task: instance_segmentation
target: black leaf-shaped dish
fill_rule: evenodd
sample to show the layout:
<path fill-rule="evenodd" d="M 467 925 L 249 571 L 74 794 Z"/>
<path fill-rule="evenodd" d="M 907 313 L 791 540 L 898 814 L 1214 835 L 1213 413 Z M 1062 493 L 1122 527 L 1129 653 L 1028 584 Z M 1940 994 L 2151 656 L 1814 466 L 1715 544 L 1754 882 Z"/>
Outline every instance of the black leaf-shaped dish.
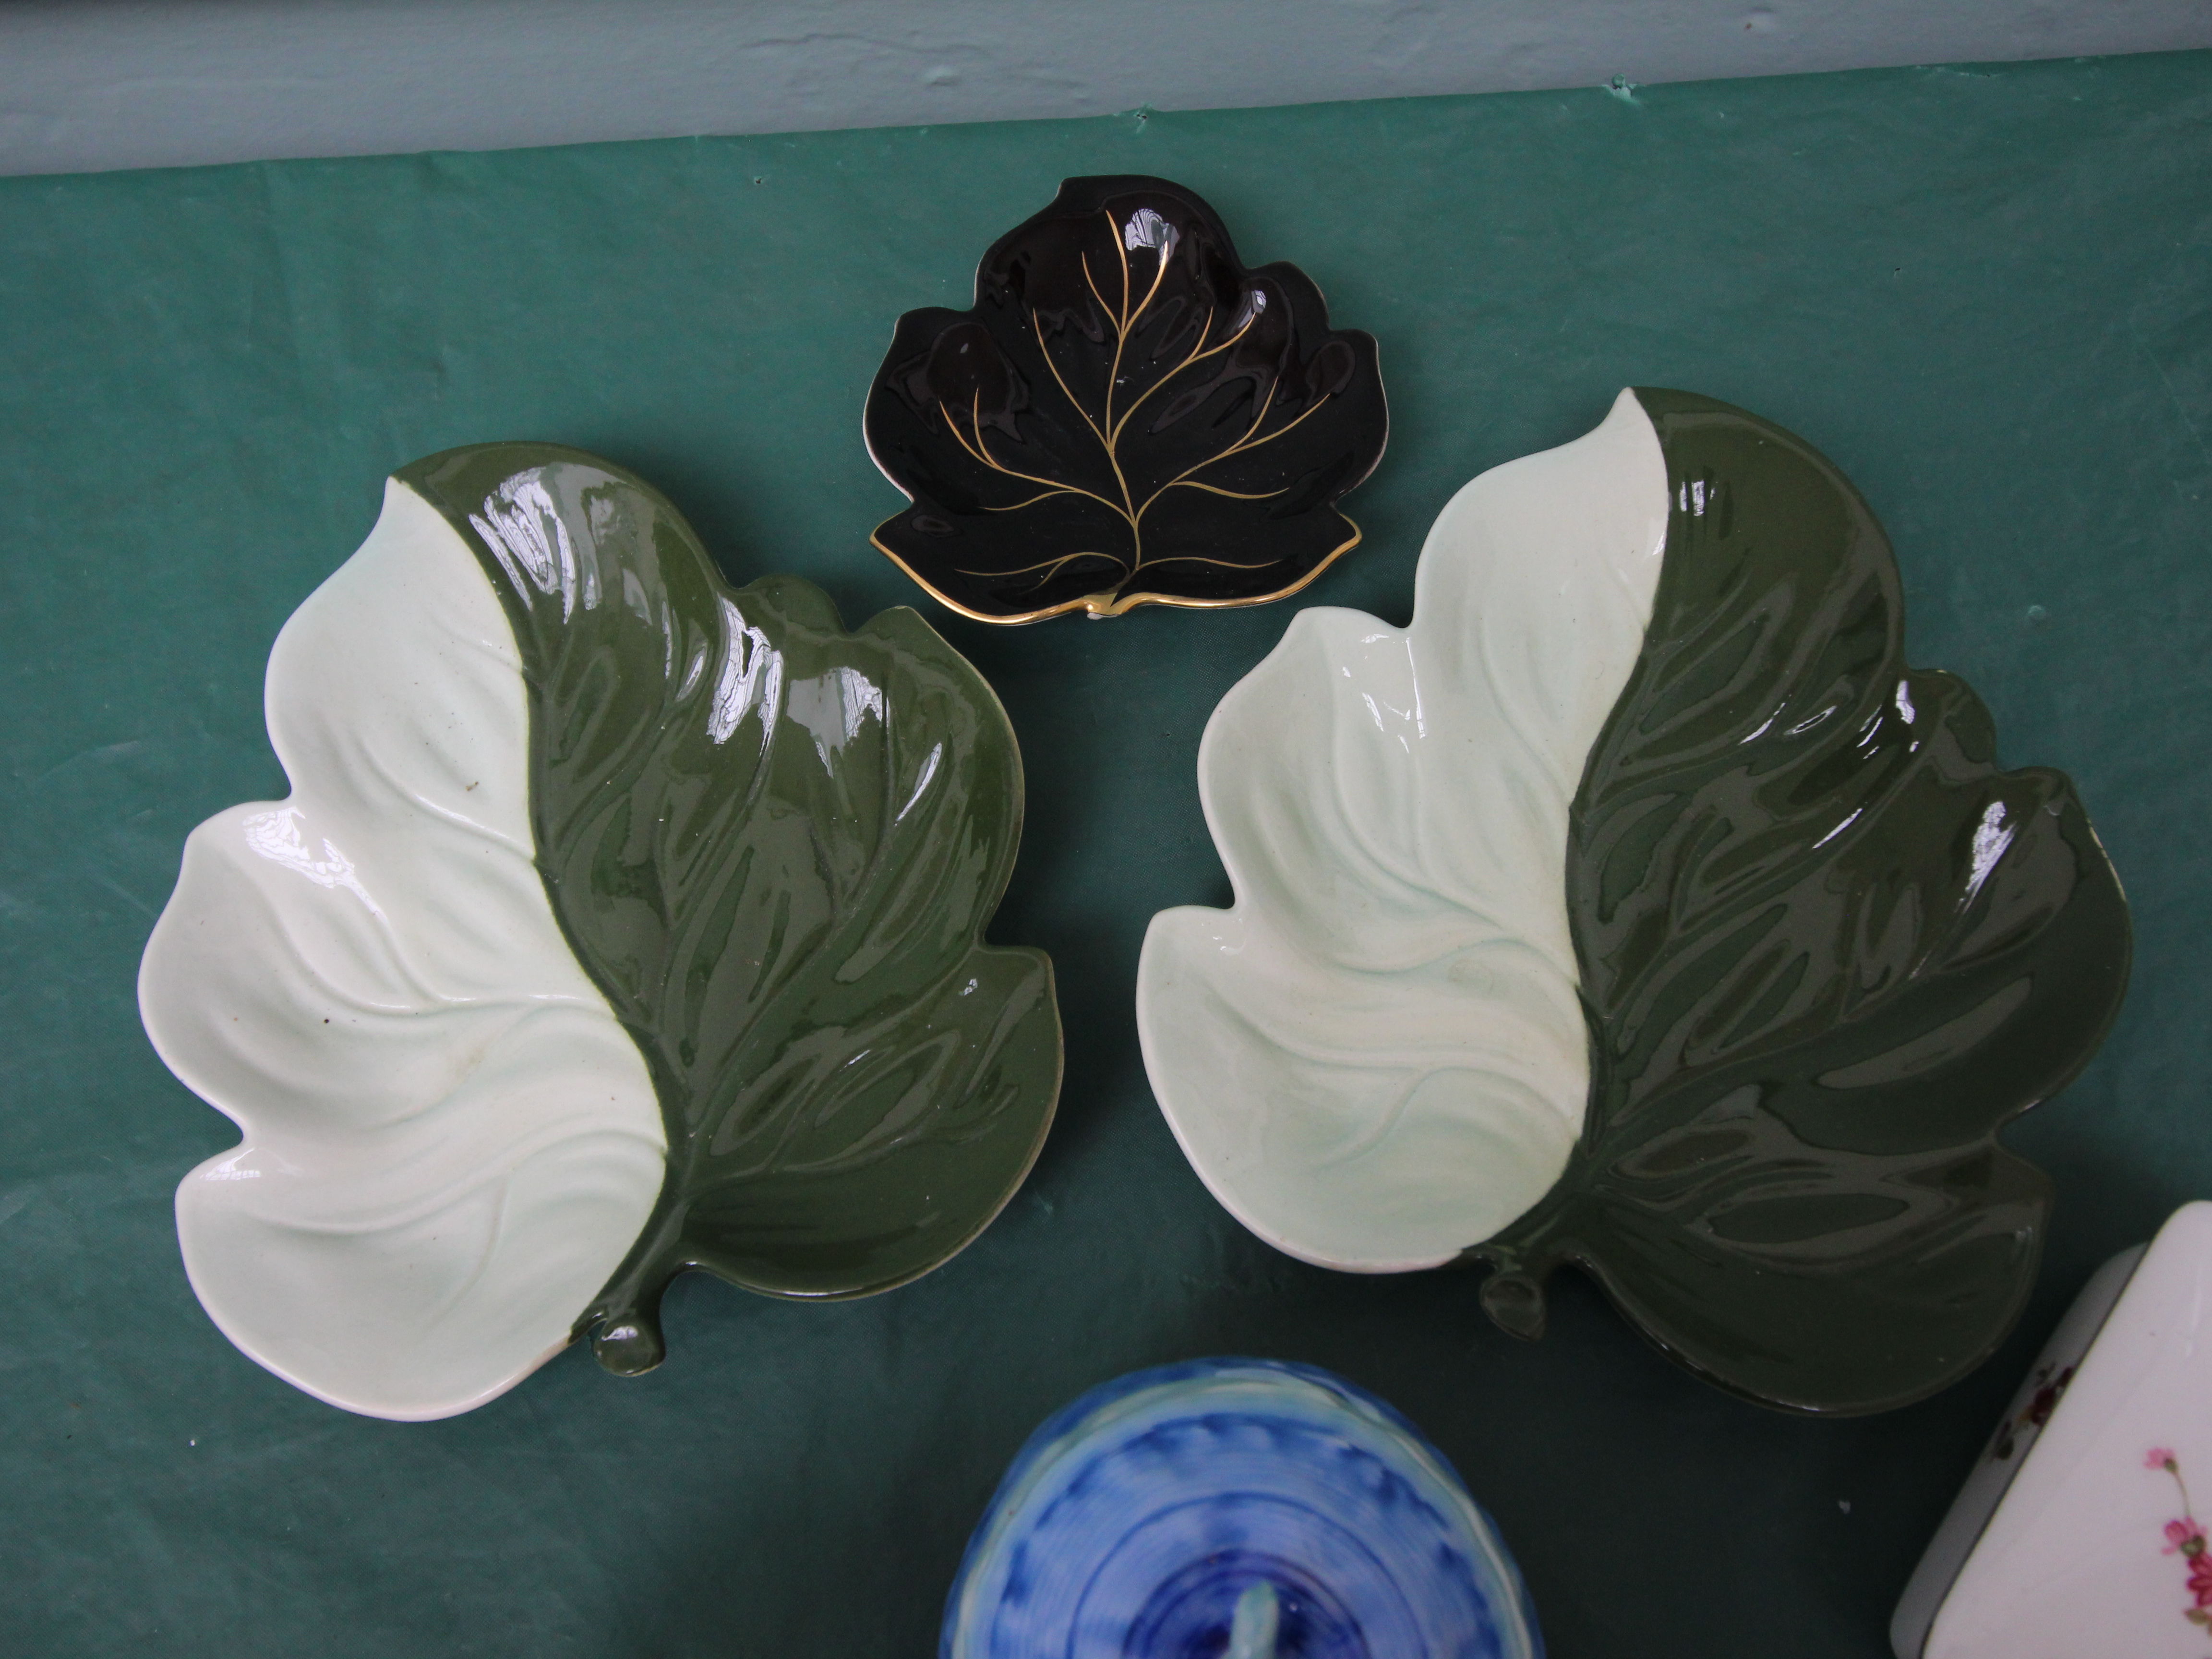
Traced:
<path fill-rule="evenodd" d="M 1242 266 L 1220 219 L 1197 195 L 1162 179 L 1124 176 L 1067 179 L 1051 206 L 994 243 L 980 264 L 971 310 L 923 309 L 904 314 L 868 397 L 865 434 L 872 458 L 912 505 L 878 526 L 873 542 L 947 606 L 985 623 L 1024 623 L 1075 611 L 1103 618 L 1147 603 L 1205 608 L 1261 604 L 1301 590 L 1361 537 L 1335 504 L 1371 472 L 1383 451 L 1389 419 L 1372 336 L 1330 328 L 1321 292 L 1295 265 Z"/>

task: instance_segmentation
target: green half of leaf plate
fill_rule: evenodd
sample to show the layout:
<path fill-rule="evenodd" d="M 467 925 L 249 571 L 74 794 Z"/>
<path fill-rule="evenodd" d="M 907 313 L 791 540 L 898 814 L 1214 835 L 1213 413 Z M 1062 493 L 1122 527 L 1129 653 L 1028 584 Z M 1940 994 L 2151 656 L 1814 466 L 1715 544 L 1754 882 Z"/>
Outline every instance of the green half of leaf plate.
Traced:
<path fill-rule="evenodd" d="M 791 575 L 729 589 L 676 509 L 638 478 L 591 455 L 548 444 L 495 444 L 436 454 L 398 474 L 461 532 L 497 592 L 521 652 L 531 720 L 530 807 L 539 871 L 563 935 L 645 1059 L 665 1123 L 669 1162 L 657 1206 L 628 1257 L 576 1324 L 611 1370 L 647 1370 L 663 1355 L 657 1306 L 673 1274 L 700 1267 L 757 1292 L 807 1300 L 859 1296 L 893 1287 L 938 1266 L 976 1236 L 1018 1187 L 1041 1146 L 1058 1097 L 1062 1050 L 1050 963 L 1042 952 L 981 943 L 1016 858 L 1024 800 L 1020 758 L 1006 714 L 981 677 L 910 609 L 890 609 L 849 633 L 821 590 Z"/>
<path fill-rule="evenodd" d="M 1541 1331 L 1541 1278 L 1562 1261 L 1589 1270 L 1633 1323 L 1664 1350 L 1724 1387 L 1775 1407 L 1834 1413 L 1881 1410 L 1934 1393 L 1982 1361 L 2008 1333 L 2032 1285 L 2052 1194 L 2050 1179 L 1997 1143 L 2002 1124 L 2064 1086 L 2088 1060 L 2117 1013 L 2129 975 L 2130 926 L 2118 881 L 2067 777 L 2051 769 L 1999 770 L 1990 716 L 1962 680 L 1905 666 L 1899 583 L 1890 545 L 1866 503 L 1826 459 L 1771 422 L 1690 393 L 1638 390 L 1662 446 L 1671 498 L 1664 561 L 1643 652 L 1588 761 L 1570 814 L 1566 900 L 1591 1042 L 1589 1106 L 1565 1173 L 1538 1206 L 1471 1253 L 1498 1267 L 1481 1296 L 1507 1329 Z"/>

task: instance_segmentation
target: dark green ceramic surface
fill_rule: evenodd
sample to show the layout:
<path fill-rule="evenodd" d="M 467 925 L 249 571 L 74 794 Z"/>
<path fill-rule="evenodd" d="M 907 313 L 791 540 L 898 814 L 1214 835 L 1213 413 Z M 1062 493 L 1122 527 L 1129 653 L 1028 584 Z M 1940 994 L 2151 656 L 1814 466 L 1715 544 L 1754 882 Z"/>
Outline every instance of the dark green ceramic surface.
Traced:
<path fill-rule="evenodd" d="M 979 264 L 970 309 L 925 308 L 904 313 L 866 398 L 866 434 L 872 455 L 912 505 L 877 526 L 875 543 L 940 601 L 977 620 L 1023 623 L 1076 611 L 1105 618 L 1146 603 L 1210 609 L 1262 603 L 1302 589 L 1360 538 L 1335 503 L 1370 474 L 1383 452 L 1389 419 L 1372 335 L 1331 328 L 1325 302 L 1311 279 L 1291 263 L 1245 269 L 1218 215 L 1194 192 L 1164 179 L 1129 176 L 1068 179 L 1048 206 L 994 242 Z"/>
<path fill-rule="evenodd" d="M 1231 1352 L 1320 1364 L 1391 1401 L 1453 1461 L 1523 1566 L 1554 1659 L 1882 1659 L 1893 1601 L 2043 1338 L 2095 1265 L 2212 1187 L 2203 1034 L 2212 1029 L 2212 57 L 2188 56 L 1044 123 L 0 180 L 0 1253 L 11 1294 L 0 1351 L 0 1645 L 37 1655 L 282 1659 L 909 1659 L 929 1653 L 965 1540 L 1030 1431 L 1091 1385 L 1145 1365 Z M 1030 1180 L 973 1246 L 896 1295 L 802 1306 L 682 1274 L 662 1309 L 676 1360 L 629 1381 L 571 1352 L 481 1410 L 433 1425 L 378 1423 L 320 1406 L 240 1355 L 193 1299 L 173 1240 L 174 1184 L 236 1132 L 167 1074 L 140 1033 L 131 980 L 191 827 L 233 803 L 283 792 L 264 730 L 260 680 L 276 629 L 374 524 L 382 478 L 421 455 L 524 432 L 601 453 L 666 492 L 733 586 L 795 571 L 860 619 L 918 592 L 866 538 L 901 502 L 860 441 L 864 398 L 902 311 L 969 304 L 977 253 L 1076 175 L 1170 176 L 1215 206 L 1249 258 L 1290 257 L 1382 350 L 1394 421 L 1386 459 L 1347 503 L 1366 538 L 1295 600 L 1253 609 L 1006 629 L 929 614 L 1006 702 L 1028 781 L 1022 851 L 989 937 L 1051 953 L 1068 1051 L 1059 1114 Z M 1929 1401 L 1871 1418 L 1799 1418 L 1747 1407 L 1654 1352 L 1579 1272 L 1554 1274 L 1540 1344 L 1496 1331 L 1468 1273 L 1351 1277 L 1297 1265 L 1252 1237 L 1203 1190 L 1150 1098 L 1133 1032 L 1133 969 L 1154 911 L 1230 899 L 1195 795 L 1206 718 L 1310 602 L 1407 620 L 1420 542 L 1447 499 L 1481 470 L 1589 432 L 1625 385 L 1690 386 L 1808 435 L 1881 512 L 1903 583 L 1906 660 L 1956 672 L 1999 714 L 2002 763 L 2064 766 L 2124 878 L 2136 930 L 2128 1000 L 2094 1062 L 2002 1136 L 2057 1192 L 2022 1321 L 1990 1362 Z"/>
<path fill-rule="evenodd" d="M 1671 506 L 1663 563 L 1644 650 L 1589 758 L 1570 815 L 1566 891 L 1592 1044 L 1587 1121 L 1565 1175 L 1540 1206 L 1475 1253 L 1501 1268 L 1483 1287 L 1484 1304 L 1507 1329 L 1541 1334 L 1543 1277 L 1562 1260 L 1588 1267 L 1636 1327 L 1695 1370 L 1759 1402 L 1813 1413 L 1882 1411 L 1934 1393 L 1981 1362 L 2008 1333 L 2031 1289 L 2052 1195 L 2050 1178 L 1996 1143 L 2000 1126 L 2073 1080 L 2109 1029 L 2127 983 L 2130 927 L 2118 879 L 2066 777 L 2052 770 L 2000 771 L 1990 716 L 1963 680 L 1904 665 L 1904 599 L 1892 547 L 1866 502 L 1825 457 L 1770 422 L 1692 393 L 1639 390 L 1666 458 Z"/>
<path fill-rule="evenodd" d="M 609 1369 L 635 1374 L 662 1358 L 659 1301 L 675 1273 L 702 1267 L 754 1291 L 805 1299 L 864 1295 L 913 1279 L 966 1245 L 1012 1195 L 1042 1145 L 1060 1085 L 1061 1037 L 1045 954 L 979 944 L 1013 865 L 1022 817 L 1021 761 L 1003 709 L 981 678 L 910 609 L 889 609 L 849 635 L 823 591 L 798 576 L 771 576 L 732 592 L 676 508 L 629 472 L 553 444 L 498 443 L 432 455 L 395 475 L 438 507 L 475 551 L 515 631 L 531 708 L 531 808 L 540 872 L 566 939 L 646 1058 L 669 1138 L 668 1172 L 655 1211 L 628 1258 L 579 1322 Z"/>

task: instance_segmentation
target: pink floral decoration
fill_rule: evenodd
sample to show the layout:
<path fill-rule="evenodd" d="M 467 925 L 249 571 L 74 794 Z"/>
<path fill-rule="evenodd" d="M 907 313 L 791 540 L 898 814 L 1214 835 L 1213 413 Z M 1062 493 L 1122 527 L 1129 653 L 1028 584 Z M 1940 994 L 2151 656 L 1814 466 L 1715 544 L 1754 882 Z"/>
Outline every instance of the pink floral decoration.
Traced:
<path fill-rule="evenodd" d="M 2212 1546 L 2209 1546 L 2205 1528 L 2194 1516 L 2189 1492 L 2176 1455 L 2170 1448 L 2153 1448 L 2145 1454 L 2144 1468 L 2168 1473 L 2174 1480 L 2182 1501 L 2183 1515 L 2165 1523 L 2164 1534 L 2167 1541 L 2164 1554 L 2182 1553 L 2189 1568 L 2186 1586 L 2194 1605 L 2182 1610 L 2184 1618 L 2200 1627 L 2212 1632 Z"/>

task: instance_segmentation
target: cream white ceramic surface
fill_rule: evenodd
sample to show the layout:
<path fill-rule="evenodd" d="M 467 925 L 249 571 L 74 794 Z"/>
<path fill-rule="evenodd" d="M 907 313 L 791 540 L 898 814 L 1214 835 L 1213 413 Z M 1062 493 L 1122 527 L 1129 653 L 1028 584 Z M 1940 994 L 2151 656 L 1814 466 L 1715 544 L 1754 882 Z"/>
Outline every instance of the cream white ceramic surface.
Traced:
<path fill-rule="evenodd" d="M 2212 1654 L 2212 1627 L 2190 1620 L 2191 1559 L 2168 1527 L 2191 1518 L 2180 1493 L 2183 1482 L 2212 1510 L 2212 1203 L 2196 1201 L 2174 1212 L 2145 1255 L 1937 1613 L 1924 1650 L 1927 1659 L 2200 1659 Z M 2171 1452 L 2179 1480 L 2151 1455 Z"/>
<path fill-rule="evenodd" d="M 2051 1334 L 2008 1407 L 2000 1431 L 1992 1437 L 1921 1557 L 1892 1618 L 1891 1646 L 1899 1659 L 1922 1659 L 1936 1614 L 2045 1425 L 2148 1248 L 2147 1243 L 2115 1255 L 2092 1276 Z"/>
<path fill-rule="evenodd" d="M 1421 553 L 1413 623 L 1402 631 L 1358 611 L 1314 607 L 1295 617 L 1277 649 L 1224 697 L 1207 725 L 1198 765 L 1206 817 L 1236 892 L 1232 908 L 1180 908 L 1154 917 L 1142 953 L 1137 1000 L 1142 1047 L 1155 1093 L 1185 1152 L 1218 1200 L 1255 1233 L 1291 1255 L 1334 1267 L 1381 1272 L 1439 1266 L 1533 1206 L 1561 1174 L 1583 1120 L 1589 1062 L 1564 890 L 1569 809 L 1589 753 L 1638 658 L 1660 573 L 1668 513 L 1664 459 L 1649 416 L 1625 391 L 1601 426 L 1575 442 L 1491 470 L 1459 491 L 1437 520 Z"/>
<path fill-rule="evenodd" d="M 395 480 L 368 541 L 293 615 L 271 650 L 265 696 L 269 734 L 294 788 L 286 801 L 240 805 L 203 823 L 187 841 L 179 885 L 148 944 L 138 984 L 144 1026 L 169 1068 L 243 1130 L 243 1143 L 194 1170 L 176 1194 L 179 1234 L 193 1289 L 220 1328 L 252 1358 L 307 1392 L 354 1411 L 403 1420 L 449 1416 L 502 1393 L 567 1343 L 570 1328 L 644 1226 L 661 1183 L 665 1141 L 644 1062 L 562 940 L 533 860 L 526 787 L 527 716 L 520 658 L 495 594 L 469 549 L 434 509 Z"/>

